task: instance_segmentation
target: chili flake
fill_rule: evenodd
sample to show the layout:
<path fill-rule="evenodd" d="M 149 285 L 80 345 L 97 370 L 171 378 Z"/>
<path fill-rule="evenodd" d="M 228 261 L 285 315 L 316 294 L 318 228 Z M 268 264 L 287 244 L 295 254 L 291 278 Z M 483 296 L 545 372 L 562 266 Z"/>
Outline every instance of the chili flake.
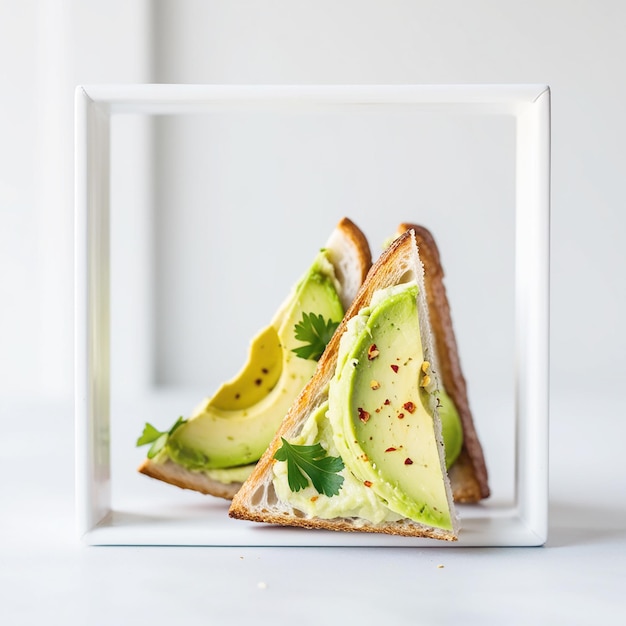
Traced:
<path fill-rule="evenodd" d="M 370 388 L 373 390 L 376 390 L 380 388 L 380 382 L 379 382 L 375 380 L 371 380 L 370 384 Z"/>
<path fill-rule="evenodd" d="M 404 403 L 403 408 L 407 411 L 412 414 L 415 410 L 415 405 L 413 402 L 409 401 L 409 402 Z"/>
<path fill-rule="evenodd" d="M 368 480 L 367 480 L 363 483 L 365 487 L 370 487 L 372 486 L 372 482 Z"/>
<path fill-rule="evenodd" d="M 368 360 L 372 360 L 377 357 L 380 353 L 378 349 L 377 348 L 376 344 L 372 344 L 368 349 Z"/>
<path fill-rule="evenodd" d="M 358 406 L 357 412 L 358 410 L 358 416 L 359 420 L 366 424 L 369 419 L 370 419 L 370 413 L 366 411 L 362 408 Z"/>
<path fill-rule="evenodd" d="M 413 463 L 413 461 L 409 458 L 407 457 L 404 462 L 405 465 L 412 465 Z"/>
<path fill-rule="evenodd" d="M 397 373 L 399 369 L 399 366 L 395 364 L 393 364 L 390 366 L 394 373 Z"/>
<path fill-rule="evenodd" d="M 386 449 L 385 452 L 391 452 L 396 451 L 396 448 L 394 447 L 390 447 Z"/>

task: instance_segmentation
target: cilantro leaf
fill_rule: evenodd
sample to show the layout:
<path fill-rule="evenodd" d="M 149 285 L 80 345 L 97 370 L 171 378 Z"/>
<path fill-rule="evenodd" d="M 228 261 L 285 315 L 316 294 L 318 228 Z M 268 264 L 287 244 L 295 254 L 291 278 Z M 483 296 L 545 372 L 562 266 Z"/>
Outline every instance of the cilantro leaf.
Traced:
<path fill-rule="evenodd" d="M 326 320 L 321 314 L 317 315 L 314 313 L 303 313 L 302 320 L 295 325 L 295 339 L 305 342 L 305 345 L 299 347 L 292 350 L 297 356 L 304 359 L 319 360 L 332 336 L 339 324 L 330 319 Z"/>
<path fill-rule="evenodd" d="M 282 447 L 278 449 L 274 455 L 275 460 L 287 461 L 288 483 L 291 491 L 296 492 L 308 486 L 309 482 L 308 477 L 316 490 L 320 493 L 330 497 L 339 493 L 344 479 L 339 473 L 344 467 L 344 463 L 340 457 L 329 457 L 320 443 L 313 445 L 291 445 L 285 439 L 281 437 Z"/>
<path fill-rule="evenodd" d="M 180 416 L 173 426 L 167 431 L 160 431 L 150 424 L 146 422 L 141 436 L 137 439 L 136 446 L 139 447 L 145 445 L 152 444 L 148 451 L 147 456 L 150 459 L 154 458 L 165 446 L 170 435 L 172 435 L 177 428 L 187 421 Z"/>

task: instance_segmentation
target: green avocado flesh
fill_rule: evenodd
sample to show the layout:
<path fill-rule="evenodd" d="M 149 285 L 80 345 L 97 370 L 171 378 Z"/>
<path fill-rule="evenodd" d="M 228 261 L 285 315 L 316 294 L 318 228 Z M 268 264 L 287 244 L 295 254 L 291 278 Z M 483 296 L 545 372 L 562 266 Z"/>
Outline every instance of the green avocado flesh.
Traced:
<path fill-rule="evenodd" d="M 302 320 L 303 313 L 314 313 L 338 323 L 343 316 L 343 310 L 335 284 L 334 271 L 325 251 L 321 251 L 307 273 L 296 286 L 289 299 L 276 315 L 271 325 L 259 333 L 252 342 L 247 362 L 235 379 L 223 385 L 214 396 L 206 400 L 191 418 L 171 435 L 166 445 L 166 454 L 174 461 L 190 469 L 199 470 L 234 467 L 256 462 L 265 450 L 294 400 L 314 373 L 317 363 L 313 360 L 301 358 L 291 351 L 304 343 L 295 338 L 295 325 Z"/>
<path fill-rule="evenodd" d="M 424 359 L 417 312 L 417 286 L 412 286 L 386 298 L 372 313 L 357 340 L 341 375 L 340 385 L 344 391 L 346 399 L 341 415 L 345 436 L 345 449 L 351 453 L 344 461 L 354 474 L 371 483 L 370 487 L 395 511 L 417 521 L 447 529 L 452 527 L 433 418 L 428 408 L 428 398 L 419 385 Z M 371 359 L 372 346 L 376 347 L 377 355 Z"/>
<path fill-rule="evenodd" d="M 276 492 L 307 514 L 323 517 L 363 517 L 375 522 L 408 518 L 421 523 L 448 530 L 453 527 L 447 493 L 441 446 L 437 438 L 434 419 L 429 407 L 438 391 L 425 384 L 428 391 L 421 387 L 426 371 L 417 310 L 417 287 L 414 282 L 378 292 L 370 308 L 362 311 L 350 321 L 342 340 L 335 374 L 330 384 L 327 410 L 313 414 L 296 443 L 309 444 L 319 441 L 330 455 L 340 454 L 345 466 L 342 472 L 346 479 L 338 496 L 311 495 L 308 490 L 287 495 L 285 469 L 277 462 L 274 467 Z"/>
<path fill-rule="evenodd" d="M 463 443 L 463 430 L 459 414 L 452 400 L 443 388 L 440 388 L 437 395 L 439 403 L 439 407 L 438 411 L 442 428 L 442 436 L 445 446 L 445 452 L 446 468 L 449 469 L 457 459 L 461 451 Z"/>

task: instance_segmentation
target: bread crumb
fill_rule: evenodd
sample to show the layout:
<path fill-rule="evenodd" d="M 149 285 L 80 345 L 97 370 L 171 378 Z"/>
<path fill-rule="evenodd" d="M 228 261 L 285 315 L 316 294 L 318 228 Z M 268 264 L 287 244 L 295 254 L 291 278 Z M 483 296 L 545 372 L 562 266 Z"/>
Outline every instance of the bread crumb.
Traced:
<path fill-rule="evenodd" d="M 261 581 L 261 582 L 258 583 L 257 586 L 259 589 L 265 589 L 267 588 L 267 584 L 266 583 Z"/>
<path fill-rule="evenodd" d="M 439 569 L 443 569 L 444 567 L 444 565 L 443 564 L 440 564 L 436 567 Z"/>

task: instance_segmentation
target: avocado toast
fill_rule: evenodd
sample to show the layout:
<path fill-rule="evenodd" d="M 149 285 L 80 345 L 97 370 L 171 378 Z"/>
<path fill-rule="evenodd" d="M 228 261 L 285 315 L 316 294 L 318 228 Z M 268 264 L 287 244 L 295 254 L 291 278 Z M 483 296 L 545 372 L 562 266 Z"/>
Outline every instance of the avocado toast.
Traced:
<path fill-rule="evenodd" d="M 260 461 L 233 500 L 229 512 L 232 518 L 309 528 L 369 532 L 437 538 L 452 541 L 457 539 L 458 527 L 446 465 L 438 407 L 438 366 L 431 334 L 423 271 L 414 230 L 409 230 L 393 241 L 375 264 L 320 359 L 316 372 L 295 402 Z"/>
<path fill-rule="evenodd" d="M 224 384 L 210 397 L 204 400 L 188 419 L 179 418 L 169 430 L 161 432 L 148 423 L 136 445 L 150 445 L 147 457 L 138 468 L 141 473 L 177 486 L 229 499 L 236 493 L 266 448 L 291 405 L 315 371 L 317 362 L 333 332 L 359 289 L 371 265 L 371 254 L 366 238 L 357 226 L 344 217 L 337 225 L 309 268 L 279 308 L 268 326 L 261 330 L 251 341 L 247 362 L 235 378 Z"/>

